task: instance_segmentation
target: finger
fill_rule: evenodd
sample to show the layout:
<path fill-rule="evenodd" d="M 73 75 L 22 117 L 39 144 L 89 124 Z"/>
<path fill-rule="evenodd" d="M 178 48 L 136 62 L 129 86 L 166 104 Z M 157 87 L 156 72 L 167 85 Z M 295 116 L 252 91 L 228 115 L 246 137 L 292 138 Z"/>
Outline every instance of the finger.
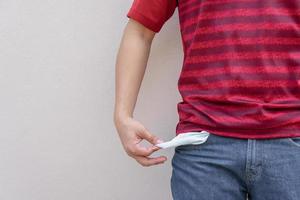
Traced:
<path fill-rule="evenodd" d="M 163 163 L 168 159 L 164 156 L 161 156 L 153 158 L 140 156 L 136 156 L 135 159 L 143 166 L 149 166 Z"/>
<path fill-rule="evenodd" d="M 145 129 L 144 130 L 138 133 L 138 135 L 144 139 L 145 139 L 149 142 L 154 145 L 158 143 L 162 143 L 164 141 L 153 134 L 148 131 L 149 130 Z"/>
<path fill-rule="evenodd" d="M 151 155 L 151 154 L 159 149 L 159 147 L 154 146 L 146 147 L 139 145 L 141 144 L 138 144 L 134 145 L 131 149 L 131 153 L 136 156 L 147 156 Z"/>
<path fill-rule="evenodd" d="M 162 148 L 154 145 L 149 148 L 151 148 L 155 151 L 159 150 L 160 149 Z"/>

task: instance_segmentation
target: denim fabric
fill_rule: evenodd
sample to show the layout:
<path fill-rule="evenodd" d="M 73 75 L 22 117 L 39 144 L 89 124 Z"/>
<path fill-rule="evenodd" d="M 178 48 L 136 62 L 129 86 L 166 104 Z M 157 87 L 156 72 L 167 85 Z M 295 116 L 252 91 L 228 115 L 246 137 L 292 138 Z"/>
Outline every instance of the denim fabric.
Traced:
<path fill-rule="evenodd" d="M 205 143 L 195 145 L 189 144 L 175 147 L 175 151 L 171 161 L 172 165 L 172 174 L 170 182 L 173 200 L 278 200 L 300 200 L 300 137 L 290 138 L 258 139 L 243 139 L 221 136 L 211 133 Z"/>

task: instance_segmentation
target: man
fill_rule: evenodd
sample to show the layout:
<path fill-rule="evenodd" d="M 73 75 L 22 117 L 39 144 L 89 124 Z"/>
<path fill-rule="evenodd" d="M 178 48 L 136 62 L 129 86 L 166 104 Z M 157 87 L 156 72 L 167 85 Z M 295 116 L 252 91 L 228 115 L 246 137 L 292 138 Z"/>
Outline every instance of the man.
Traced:
<path fill-rule="evenodd" d="M 216 199 L 235 200 L 249 199 L 260 200 L 300 200 L 300 2 L 295 0 L 177 0 L 134 0 L 128 13 L 129 21 L 124 32 L 116 63 L 116 99 L 114 119 L 119 135 L 126 152 L 144 166 L 163 163 L 167 157 L 148 158 L 152 153 L 160 148 L 154 145 L 160 142 L 158 137 L 149 132 L 142 124 L 133 118 L 132 114 L 146 65 L 153 37 L 160 31 L 164 23 L 178 10 L 184 55 L 184 61 L 178 83 L 178 88 L 183 100 L 178 103 L 179 122 L 176 127 L 176 135 L 207 130 L 210 134 L 205 143 L 194 145 L 190 144 L 177 146 L 172 161 L 173 170 L 171 180 L 172 195 L 175 200 L 203 199 L 208 200 Z M 140 147 L 139 143 L 144 138 L 153 144 L 151 148 Z"/>

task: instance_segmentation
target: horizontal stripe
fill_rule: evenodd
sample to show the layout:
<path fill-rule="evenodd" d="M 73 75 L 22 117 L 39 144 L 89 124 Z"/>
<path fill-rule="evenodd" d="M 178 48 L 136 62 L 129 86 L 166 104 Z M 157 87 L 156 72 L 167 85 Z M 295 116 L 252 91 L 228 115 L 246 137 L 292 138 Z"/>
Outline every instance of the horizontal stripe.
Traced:
<path fill-rule="evenodd" d="M 249 30 L 245 31 L 241 30 L 239 31 L 237 36 L 235 37 L 226 37 L 226 35 L 236 35 L 236 31 L 234 30 L 230 30 L 223 33 L 225 34 L 220 34 L 219 32 L 215 33 L 207 34 L 200 34 L 195 36 L 189 40 L 188 40 L 184 42 L 187 48 L 189 48 L 193 42 L 193 46 L 199 44 L 197 43 L 211 42 L 213 43 L 215 39 L 218 43 L 218 40 L 221 40 L 235 38 L 240 38 L 241 40 L 245 38 L 261 38 L 265 36 L 265 38 L 271 37 L 286 38 L 291 38 L 289 39 L 296 38 L 300 38 L 300 34 L 299 30 L 295 29 L 283 30 L 279 30 L 273 31 L 275 30 L 257 29 L 252 29 L 254 30 Z"/>
<path fill-rule="evenodd" d="M 181 113 L 181 118 L 187 118 L 191 121 L 200 123 L 204 125 L 211 126 L 215 126 L 218 124 L 222 124 L 222 126 L 228 126 L 233 128 L 236 127 L 246 127 L 248 121 L 253 127 L 263 127 L 268 128 L 272 127 L 281 126 L 284 124 L 288 124 L 292 123 L 299 122 L 300 110 L 290 110 L 290 112 L 285 112 L 279 113 L 273 110 L 273 117 L 268 116 L 272 113 L 268 108 L 269 115 L 263 115 L 261 109 L 252 109 L 247 111 L 241 110 L 233 112 L 227 111 L 231 113 L 223 114 L 217 111 L 216 107 L 210 108 L 212 109 L 207 109 L 207 105 L 197 109 L 197 108 L 193 107 L 194 109 L 187 110 L 182 108 L 180 109 Z M 265 121 L 268 121 L 267 125 L 263 125 Z"/>
<path fill-rule="evenodd" d="M 273 86 L 272 91 L 263 89 L 260 87 L 253 87 L 244 86 L 227 88 L 223 85 L 219 85 L 220 87 L 209 88 L 203 89 L 205 88 L 199 88 L 191 90 L 190 89 L 184 90 L 179 87 L 179 91 L 181 95 L 182 95 L 184 99 L 191 98 L 197 98 L 197 97 L 201 98 L 205 96 L 227 96 L 225 97 L 229 98 L 232 96 L 236 95 L 255 98 L 258 100 L 256 101 L 261 101 L 266 98 L 266 94 L 272 94 L 272 98 L 278 100 L 276 99 L 282 98 L 283 101 L 286 97 L 290 97 L 292 96 L 298 99 L 300 99 L 300 90 L 299 86 L 285 87 L 287 86 L 281 87 L 274 87 Z M 229 96 L 228 91 L 230 91 L 230 95 Z"/>
<path fill-rule="evenodd" d="M 242 22 L 244 23 L 251 22 L 262 22 L 263 20 L 268 21 L 272 21 L 277 22 L 279 18 L 281 22 L 291 22 L 291 16 L 296 17 L 292 20 L 297 20 L 297 24 L 300 21 L 296 18 L 300 16 L 300 9 L 295 10 L 270 8 L 260 8 L 251 10 L 246 8 L 244 9 L 240 9 L 225 11 L 211 12 L 201 13 L 198 17 L 198 15 L 186 22 L 182 24 L 182 28 L 186 33 L 190 33 L 197 24 L 201 24 L 201 26 L 207 26 L 210 24 L 217 25 L 222 24 Z"/>
<path fill-rule="evenodd" d="M 243 23 L 239 23 L 222 25 L 205 27 L 197 28 L 197 30 L 192 34 L 186 34 L 184 37 L 184 41 L 186 41 L 196 36 L 196 35 L 200 35 L 218 33 L 223 33 L 227 31 L 241 31 L 258 30 L 260 29 L 277 31 L 280 30 L 284 30 L 299 29 L 300 25 L 300 24 L 294 23 L 273 23 L 263 22 L 261 23 L 249 23 L 247 24 Z"/>
<path fill-rule="evenodd" d="M 279 9 L 283 9 L 283 7 L 283 6 L 279 4 L 273 3 L 264 2 L 263 4 L 257 3 L 257 1 L 253 1 L 249 2 L 236 3 L 228 4 L 222 4 L 218 5 L 206 6 L 204 9 L 200 3 L 199 5 L 194 7 L 191 11 L 186 13 L 182 13 L 180 8 L 179 7 L 179 12 L 180 22 L 183 24 L 195 17 L 203 15 L 207 15 L 214 14 L 212 13 L 218 14 L 218 12 L 223 12 L 230 11 L 234 12 L 236 10 L 243 9 L 251 11 L 251 10 L 262 9 L 270 8 Z M 291 4 L 287 4 L 284 8 L 289 10 L 293 10 L 296 8 Z"/>
<path fill-rule="evenodd" d="M 203 104 L 203 102 L 211 102 L 211 104 L 215 104 L 218 105 L 218 104 L 231 107 L 234 107 L 243 106 L 239 109 L 245 109 L 252 108 L 258 105 L 261 107 L 269 107 L 269 106 L 281 108 L 292 108 L 299 107 L 300 103 L 300 99 L 293 98 L 289 97 L 283 98 L 283 96 L 277 98 L 273 98 L 272 101 L 264 102 L 267 98 L 265 99 L 260 99 L 254 98 L 257 96 L 252 96 L 234 95 L 227 97 L 221 94 L 217 95 L 209 95 L 198 97 L 200 96 L 191 96 L 186 99 L 182 103 L 184 107 L 184 105 L 193 107 L 198 105 L 199 104 Z"/>
<path fill-rule="evenodd" d="M 255 103 L 251 104 L 244 102 L 244 104 L 231 104 L 226 101 L 222 102 L 218 102 L 218 104 L 215 102 L 211 102 L 201 101 L 196 104 L 182 104 L 180 109 L 186 111 L 187 115 L 192 113 L 197 116 L 201 113 L 208 113 L 212 116 L 215 116 L 227 118 L 232 118 L 236 119 L 244 116 L 245 115 L 249 116 L 252 115 L 257 116 L 259 109 L 257 109 L 257 106 L 261 107 L 271 112 L 275 112 L 279 115 L 276 116 L 277 120 L 281 115 L 284 119 L 287 113 L 283 111 L 288 111 L 288 114 L 297 113 L 296 118 L 300 119 L 300 104 L 285 105 L 285 104 L 262 103 Z M 269 116 L 267 117 L 262 117 L 261 120 L 266 120 Z"/>
<path fill-rule="evenodd" d="M 256 3 L 260 1 L 261 0 L 216 0 L 212 1 L 194 0 L 185 0 L 187 1 L 180 0 L 182 1 L 178 0 L 180 1 L 179 6 L 178 6 L 181 12 L 184 13 L 189 12 L 196 7 L 201 8 L 209 5 L 213 5 L 214 7 L 218 5 L 218 4 L 221 5 L 233 3 L 235 4 L 239 3 L 248 2 L 256 2 Z M 280 0 L 283 1 L 285 0 Z"/>
<path fill-rule="evenodd" d="M 206 80 L 203 78 L 202 82 L 197 84 L 179 84 L 178 86 L 179 90 L 188 90 L 199 89 L 203 88 L 204 89 L 225 88 L 237 88 L 241 87 L 248 88 L 255 87 L 259 89 L 263 89 L 264 90 L 270 88 L 274 89 L 278 89 L 288 87 L 298 87 L 300 91 L 300 86 L 296 81 L 284 80 L 214 80 L 214 82 L 208 82 L 203 81 Z"/>
<path fill-rule="evenodd" d="M 225 43 L 225 45 L 213 48 L 199 49 L 192 49 L 188 52 L 190 57 L 200 56 L 218 55 L 226 53 L 232 53 L 237 52 L 241 53 L 262 52 L 274 52 L 272 53 L 279 52 L 296 52 L 300 50 L 300 45 L 294 44 L 296 45 L 290 45 L 266 44 L 261 44 L 241 45 L 237 45 L 239 44 L 233 45 L 226 45 Z"/>
<path fill-rule="evenodd" d="M 270 56 L 269 58 L 264 57 L 262 60 L 260 57 L 256 57 L 251 59 L 243 59 L 240 57 L 237 59 L 233 59 L 227 60 L 229 59 L 220 60 L 217 62 L 207 62 L 204 64 L 203 62 L 195 63 L 188 63 L 184 62 L 182 71 L 186 71 L 198 69 L 204 69 L 204 67 L 207 69 L 215 70 L 219 70 L 219 68 L 227 67 L 232 66 L 238 66 L 242 67 L 253 66 L 272 65 L 275 67 L 285 66 L 294 67 L 299 67 L 300 65 L 300 59 L 290 58 L 278 59 L 278 57 L 275 61 L 274 58 Z"/>
<path fill-rule="evenodd" d="M 178 8 L 180 17 L 184 18 L 187 14 L 192 13 L 196 11 L 207 12 L 205 11 L 218 10 L 223 10 L 220 8 L 227 9 L 235 9 L 237 5 L 239 9 L 240 6 L 251 8 L 253 8 L 251 7 L 257 8 L 258 5 L 257 4 L 258 0 L 237 0 L 217 1 L 202 1 L 200 0 L 192 2 L 188 5 L 185 5 L 179 4 Z"/>
<path fill-rule="evenodd" d="M 192 84 L 200 84 L 200 85 L 208 83 L 208 84 L 212 84 L 218 82 L 222 82 L 227 85 L 227 81 L 231 83 L 234 80 L 244 80 L 243 85 L 247 85 L 248 82 L 253 81 L 274 81 L 274 85 L 275 84 L 279 81 L 284 81 L 294 83 L 294 84 L 299 86 L 299 90 L 300 88 L 300 84 L 298 84 L 298 80 L 300 80 L 300 74 L 298 69 L 298 74 L 292 73 L 293 72 L 285 73 L 261 73 L 257 72 L 247 73 L 235 73 L 231 72 L 225 73 L 219 73 L 221 72 L 211 75 L 203 75 L 203 74 L 193 77 L 181 77 L 179 81 L 179 85 L 187 85 L 187 87 Z"/>
<path fill-rule="evenodd" d="M 272 74 L 291 74 L 291 73 L 296 77 L 297 75 L 300 80 L 300 66 L 235 66 L 229 65 L 231 66 L 223 66 L 218 68 L 218 71 L 214 68 L 198 68 L 191 70 L 186 70 L 182 71 L 181 76 L 181 78 L 193 77 L 197 77 L 216 76 L 226 73 L 229 75 L 233 74 L 248 74 L 253 73 L 257 75 L 258 76 L 272 76 Z"/>
<path fill-rule="evenodd" d="M 292 37 L 293 38 L 283 37 L 257 37 L 255 38 L 228 38 L 211 41 L 208 41 L 200 43 L 195 43 L 193 46 L 194 49 L 200 49 L 213 48 L 228 45 L 254 45 L 258 44 L 269 45 L 299 45 L 300 43 L 300 38 L 296 38 Z"/>
<path fill-rule="evenodd" d="M 200 120 L 194 117 L 190 117 L 186 119 L 181 117 L 180 116 L 180 120 L 176 128 L 176 132 L 187 131 L 189 132 L 193 130 L 195 131 L 200 129 L 201 130 L 205 130 L 211 132 L 218 131 L 227 137 L 235 137 L 248 138 L 252 135 L 251 137 L 256 138 L 268 138 L 278 134 L 282 137 L 289 137 L 289 135 L 296 135 L 300 136 L 298 130 L 300 129 L 299 120 L 294 120 L 286 121 L 282 123 L 272 123 L 273 127 L 267 123 L 259 123 L 257 120 L 254 125 L 253 120 L 247 119 L 240 119 L 244 122 L 241 124 L 235 124 L 233 123 L 229 124 L 225 122 L 223 123 L 217 120 L 217 123 L 205 124 Z"/>
<path fill-rule="evenodd" d="M 274 60 L 279 59 L 300 59 L 300 52 L 270 52 L 265 51 L 261 52 L 232 52 L 220 54 L 201 56 L 200 55 L 192 57 L 187 57 L 185 61 L 186 64 L 195 63 L 216 62 L 223 60 L 227 60 L 229 61 L 237 59 L 241 60 L 244 59 L 248 60 L 249 59 L 258 59 L 256 58 L 264 59 L 269 58 Z"/>

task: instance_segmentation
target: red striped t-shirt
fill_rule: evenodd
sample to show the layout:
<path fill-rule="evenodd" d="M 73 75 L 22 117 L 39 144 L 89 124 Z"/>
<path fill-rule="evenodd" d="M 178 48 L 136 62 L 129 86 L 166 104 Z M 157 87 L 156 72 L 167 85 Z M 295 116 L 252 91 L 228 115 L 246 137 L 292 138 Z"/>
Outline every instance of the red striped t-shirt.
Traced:
<path fill-rule="evenodd" d="M 177 0 L 134 0 L 130 9 L 127 13 L 127 17 L 134 19 L 155 32 L 159 32 L 166 21 L 173 15 L 174 11 L 178 8 L 178 12 L 184 55 L 182 68 L 178 82 L 178 87 L 182 100 L 177 105 L 179 119 L 176 129 L 176 135 L 187 132 L 204 130 L 222 136 L 257 139 L 293 137 L 300 136 L 300 1 L 294 0 L 274 0 L 270 1 L 252 0 Z"/>

